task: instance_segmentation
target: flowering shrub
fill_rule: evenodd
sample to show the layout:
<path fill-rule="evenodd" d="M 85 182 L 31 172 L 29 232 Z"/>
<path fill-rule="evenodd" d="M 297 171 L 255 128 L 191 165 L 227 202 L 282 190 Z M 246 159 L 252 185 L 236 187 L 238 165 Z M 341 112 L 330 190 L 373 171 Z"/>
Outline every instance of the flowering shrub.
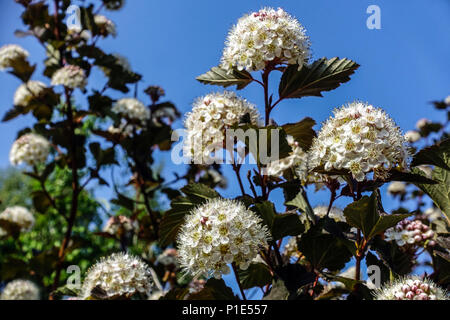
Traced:
<path fill-rule="evenodd" d="M 168 300 L 247 299 L 257 292 L 263 299 L 446 300 L 449 283 L 450 149 L 447 124 L 420 119 L 415 128 L 404 133 L 385 111 L 366 102 L 353 101 L 330 112 L 330 118 L 321 124 L 290 109 L 291 123 L 279 124 L 270 115 L 288 99 L 318 97 L 347 83 L 360 65 L 347 58 L 324 58 L 313 60 L 310 41 L 301 22 L 282 9 L 266 8 L 245 15 L 230 29 L 219 64 L 196 78 L 200 83 L 227 88 L 198 97 L 184 117 L 185 136 L 181 148 L 189 162 L 184 173 L 167 182 L 158 167 L 161 153 L 173 150 L 173 124 L 181 115 L 173 103 L 163 100 L 165 89 L 152 84 L 139 91 L 142 76 L 134 71 L 126 58 L 117 53 L 108 53 L 101 48 L 102 39 L 116 37 L 117 27 L 101 10 L 120 10 L 123 1 L 102 0 L 100 5 L 81 5 L 82 25 L 67 27 L 64 21 L 71 1 L 56 0 L 52 6 L 36 1 L 17 1 L 23 8 L 22 20 L 27 30 L 16 33 L 34 37 L 44 48 L 47 56 L 41 69 L 29 63 L 29 52 L 14 44 L 0 48 L 0 67 L 21 81 L 3 121 L 26 115 L 32 120 L 20 131 L 10 150 L 11 165 L 21 166 L 30 188 L 18 199 L 7 198 L 0 216 L 0 277 L 1 299 L 36 299 L 101 300 L 124 299 Z M 216 163 L 216 152 L 228 152 L 239 189 L 227 199 L 218 192 L 229 182 L 222 171 L 227 164 Z M 254 105 L 244 98 L 243 89 L 250 85 L 261 86 L 263 105 Z M 79 266 L 82 286 L 69 286 L 69 267 Z M 109 189 L 113 199 L 97 199 L 93 191 L 98 185 Z M 432 102 L 436 109 L 449 113 L 450 98 Z M 310 206 L 311 194 L 320 190 L 320 206 Z M 269 89 L 274 73 L 280 75 L 277 93 Z M 91 77 L 96 69 L 104 82 L 98 89 Z M 382 203 L 389 196 L 396 208 L 387 212 Z M 363 272 L 373 267 L 378 271 L 375 282 Z M 253 157 L 255 163 L 244 173 L 243 160 Z M 274 202 L 275 194 L 283 197 L 283 205 Z M 419 267 L 427 268 L 426 274 L 418 274 Z M 235 281 L 236 290 L 231 290 L 229 281 Z"/>

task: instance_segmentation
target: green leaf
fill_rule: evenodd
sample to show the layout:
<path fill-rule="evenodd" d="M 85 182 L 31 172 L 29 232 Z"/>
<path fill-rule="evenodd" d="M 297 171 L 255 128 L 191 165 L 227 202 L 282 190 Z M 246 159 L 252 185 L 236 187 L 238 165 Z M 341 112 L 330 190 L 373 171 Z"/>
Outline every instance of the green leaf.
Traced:
<path fill-rule="evenodd" d="M 353 227 L 360 229 L 367 240 L 368 240 L 378 234 L 383 232 L 389 228 L 394 226 L 400 221 L 410 216 L 410 214 L 400 214 L 380 216 L 378 212 L 378 205 L 376 192 L 373 192 L 370 198 L 366 196 L 362 197 L 361 199 L 350 204 L 344 209 L 344 215 L 348 224 Z"/>
<path fill-rule="evenodd" d="M 204 288 L 200 292 L 190 295 L 188 299 L 191 300 L 239 300 L 234 294 L 231 288 L 226 285 L 223 279 L 218 280 L 211 277 L 206 283 Z"/>
<path fill-rule="evenodd" d="M 411 164 L 412 167 L 425 164 L 432 165 L 442 168 L 446 170 L 450 171 L 450 165 L 444 160 L 450 158 L 450 139 L 447 139 L 437 144 L 423 149 L 414 155 Z"/>
<path fill-rule="evenodd" d="M 267 295 L 262 299 L 265 300 L 287 300 L 290 294 L 289 290 L 287 289 L 283 280 L 279 279 L 273 282 L 272 287 L 268 295 Z"/>
<path fill-rule="evenodd" d="M 360 66 L 353 61 L 345 58 L 341 59 L 336 57 L 330 59 L 322 58 L 309 65 L 304 65 L 300 67 L 300 71 L 298 65 L 292 65 L 288 67 L 282 76 L 279 87 L 279 94 L 280 98 L 299 98 L 307 96 L 317 96 L 322 97 L 322 92 L 335 89 L 341 84 L 350 80 L 350 75 Z"/>
<path fill-rule="evenodd" d="M 325 267 L 331 271 L 336 270 L 341 270 L 352 257 L 352 252 L 349 251 L 346 244 L 344 243 L 345 239 L 337 238 L 333 235 L 329 234 L 325 234 L 317 232 L 316 227 L 312 227 L 306 234 L 303 234 L 298 244 L 299 251 L 303 253 L 307 260 L 312 264 L 315 269 L 321 270 Z"/>
<path fill-rule="evenodd" d="M 301 222 L 300 218 L 297 214 L 288 213 L 284 214 L 279 214 L 274 217 L 271 233 L 272 233 L 273 240 L 278 240 L 283 238 L 287 236 L 295 236 L 299 235 L 304 232 L 305 228 Z"/>
<path fill-rule="evenodd" d="M 44 191 L 38 191 L 40 190 L 32 192 L 32 199 L 34 208 L 40 213 L 44 213 L 48 210 L 51 205 L 51 202 L 47 196 Z"/>
<path fill-rule="evenodd" d="M 298 144 L 306 151 L 311 147 L 312 141 L 316 134 L 312 127 L 317 123 L 312 118 L 307 117 L 296 123 L 289 123 L 282 126 L 287 135 L 291 135 Z"/>
<path fill-rule="evenodd" d="M 450 226 L 450 171 L 444 169 L 440 167 L 435 167 L 432 175 L 433 179 L 439 183 L 434 185 L 428 184 L 416 183 L 414 184 L 418 187 L 430 197 L 438 208 L 443 212 L 446 217 L 447 221 Z M 418 174 L 425 175 L 421 170 L 417 168 L 413 168 L 413 172 Z M 445 160 L 447 164 L 450 164 L 450 157 L 447 156 L 444 160 Z"/>
<path fill-rule="evenodd" d="M 236 68 L 230 73 L 220 67 L 212 67 L 211 70 L 195 78 L 200 82 L 204 84 L 216 85 L 221 86 L 225 88 L 229 86 L 236 85 L 238 90 L 245 88 L 249 83 L 253 81 L 252 75 L 244 70 L 239 72 Z"/>
<path fill-rule="evenodd" d="M 302 212 L 306 213 L 310 220 L 314 222 L 315 220 L 315 215 L 313 210 L 307 198 L 306 193 L 304 189 L 302 189 L 296 196 L 293 200 L 286 202 L 285 205 L 291 205 L 296 207 Z"/>
<path fill-rule="evenodd" d="M 181 188 L 181 191 L 190 199 L 195 203 L 202 203 L 206 201 L 207 200 L 214 198 L 219 197 L 219 196 L 218 192 L 211 188 L 203 184 L 199 183 L 191 183 Z"/>
<path fill-rule="evenodd" d="M 272 281 L 272 276 L 269 269 L 265 264 L 261 263 L 252 263 L 247 270 L 238 270 L 240 281 L 243 289 L 247 289 L 255 287 L 262 287 L 268 284 Z"/>
<path fill-rule="evenodd" d="M 404 275 L 408 274 L 412 271 L 413 265 L 411 261 L 410 255 L 406 253 L 394 242 L 387 242 L 383 240 L 377 235 L 372 241 L 371 245 L 371 249 L 376 251 L 383 263 L 388 266 L 393 273 L 399 275 Z"/>
<path fill-rule="evenodd" d="M 290 213 L 282 214 L 277 214 L 274 207 L 273 203 L 269 201 L 265 201 L 257 204 L 251 209 L 255 212 L 262 218 L 263 222 L 268 228 L 271 233 L 273 241 L 279 240 L 286 236 L 295 236 L 300 234 L 304 231 L 304 227 L 300 220 L 299 215 Z"/>

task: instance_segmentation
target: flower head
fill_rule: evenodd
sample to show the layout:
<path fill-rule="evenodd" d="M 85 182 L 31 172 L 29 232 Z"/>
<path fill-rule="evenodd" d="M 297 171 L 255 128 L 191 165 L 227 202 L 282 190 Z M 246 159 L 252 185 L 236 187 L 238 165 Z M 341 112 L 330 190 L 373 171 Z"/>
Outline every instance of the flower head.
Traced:
<path fill-rule="evenodd" d="M 407 165 L 408 153 L 405 140 L 400 130 L 384 111 L 362 102 L 354 102 L 334 111 L 334 116 L 325 122 L 317 137 L 313 141 L 310 153 L 310 169 L 321 166 L 327 171 L 344 169 L 350 171 L 353 177 L 358 181 L 363 181 L 368 173 L 373 172 L 375 178 L 384 178 L 389 170 L 393 168 L 405 169 Z"/>
<path fill-rule="evenodd" d="M 50 152 L 50 143 L 43 137 L 37 134 L 29 133 L 22 136 L 14 142 L 11 148 L 10 153 L 10 160 L 11 164 L 15 166 L 25 163 L 31 166 L 41 163 L 45 162 Z"/>
<path fill-rule="evenodd" d="M 344 217 L 344 212 L 339 208 L 332 206 L 328 215 L 329 217 L 337 222 L 346 222 L 345 215 Z M 328 207 L 329 206 L 316 206 L 313 210 L 315 215 L 321 218 L 325 217 L 327 215 Z"/>
<path fill-rule="evenodd" d="M 447 292 L 439 287 L 433 282 L 427 278 L 423 279 L 417 276 L 409 276 L 400 278 L 384 286 L 376 291 L 375 300 L 450 300 Z"/>
<path fill-rule="evenodd" d="M 113 112 L 124 117 L 128 120 L 132 120 L 138 122 L 144 126 L 150 118 L 150 111 L 143 103 L 138 100 L 134 98 L 122 98 L 115 103 L 112 108 Z"/>
<path fill-rule="evenodd" d="M 421 136 L 419 132 L 414 130 L 411 130 L 406 132 L 404 138 L 405 136 L 406 141 L 407 141 L 411 143 L 417 142 L 421 137 Z"/>
<path fill-rule="evenodd" d="M 27 107 L 31 101 L 38 98 L 46 88 L 47 88 L 45 84 L 39 81 L 31 80 L 27 82 L 20 85 L 16 91 L 14 95 L 14 105 L 16 106 Z"/>
<path fill-rule="evenodd" d="M 216 148 L 222 148 L 226 139 L 225 130 L 230 127 L 240 122 L 242 117 L 247 115 L 250 123 L 255 125 L 259 125 L 260 116 L 255 106 L 244 99 L 237 96 L 234 92 L 226 91 L 222 93 L 212 93 L 198 99 L 194 102 L 192 111 L 186 114 L 186 118 L 184 124 L 187 130 L 187 137 L 185 138 L 183 147 L 185 155 L 195 159 L 210 158 L 212 151 Z M 198 163 L 203 163 L 201 159 Z"/>
<path fill-rule="evenodd" d="M 87 84 L 86 76 L 84 70 L 78 66 L 72 65 L 67 65 L 57 70 L 56 70 L 52 77 L 51 84 L 54 85 L 63 85 L 69 88 L 73 89 L 78 88 L 83 89 Z"/>
<path fill-rule="evenodd" d="M 426 118 L 422 118 L 418 120 L 416 124 L 416 128 L 419 130 L 421 130 L 429 124 L 431 123 L 431 120 L 430 120 Z"/>
<path fill-rule="evenodd" d="M 239 19 L 237 24 L 230 29 L 221 61 L 222 67 L 230 71 L 235 67 L 239 70 L 255 71 L 264 69 L 267 63 L 272 62 L 276 64 L 282 63 L 303 65 L 308 60 L 310 55 L 309 48 L 309 40 L 302 25 L 294 18 L 280 8 L 276 10 L 272 8 L 264 8 L 259 11 L 248 14 Z"/>
<path fill-rule="evenodd" d="M 398 181 L 392 181 L 388 186 L 387 192 L 391 195 L 404 195 L 406 192 L 406 185 L 404 182 Z"/>
<path fill-rule="evenodd" d="M 102 299 L 127 298 L 139 293 L 150 297 L 153 280 L 150 270 L 146 263 L 139 258 L 126 253 L 116 253 L 104 258 L 103 258 L 88 270 L 81 291 L 81 297 L 85 299 L 90 297 L 94 288 L 102 290 Z"/>
<path fill-rule="evenodd" d="M 396 226 L 389 229 L 385 231 L 385 236 L 387 241 L 394 241 L 400 246 L 414 245 L 421 246 L 429 245 L 431 246 L 435 244 L 433 239 L 435 235 L 434 231 L 428 226 L 424 224 L 419 220 L 410 220 L 406 219 L 399 222 Z"/>
<path fill-rule="evenodd" d="M 0 48 L 0 70 L 4 70 L 8 68 L 13 67 L 16 63 L 24 60 L 27 58 L 29 54 L 26 50 L 19 46 L 14 44 L 8 44 Z"/>
<path fill-rule="evenodd" d="M 191 211 L 181 228 L 178 239 L 178 252 L 181 266 L 189 273 L 193 275 L 208 275 L 212 273 L 216 278 L 220 278 L 222 274 L 226 274 L 230 271 L 227 264 L 234 263 L 242 269 L 246 269 L 254 258 L 258 255 L 259 247 L 267 245 L 269 234 L 267 227 L 262 225 L 262 221 L 256 214 L 249 210 L 240 202 L 224 199 L 212 199 Z"/>
<path fill-rule="evenodd" d="M 14 207 L 9 207 L 4 210 L 0 215 L 0 219 L 6 221 L 11 224 L 15 225 L 23 232 L 28 231 L 34 226 L 35 220 L 33 214 L 27 209 L 23 207 L 19 206 L 12 206 Z"/>
<path fill-rule="evenodd" d="M 94 21 L 100 33 L 103 37 L 106 37 L 107 35 L 111 35 L 116 38 L 117 33 L 115 24 L 110 20 L 104 16 L 102 15 L 95 15 L 94 17 Z"/>
<path fill-rule="evenodd" d="M 0 297 L 0 300 L 40 300 L 40 294 L 39 289 L 32 281 L 19 279 L 9 282 L 4 289 Z"/>

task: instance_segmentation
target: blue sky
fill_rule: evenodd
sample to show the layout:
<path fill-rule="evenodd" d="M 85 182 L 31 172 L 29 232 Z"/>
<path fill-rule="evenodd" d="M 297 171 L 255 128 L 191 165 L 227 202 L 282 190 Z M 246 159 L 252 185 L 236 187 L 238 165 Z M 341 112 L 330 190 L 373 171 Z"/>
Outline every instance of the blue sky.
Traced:
<path fill-rule="evenodd" d="M 412 129 L 419 118 L 425 117 L 438 120 L 442 114 L 433 111 L 429 101 L 445 98 L 450 92 L 450 43 L 447 38 L 450 33 L 450 1 L 440 0 L 377 1 L 349 0 L 337 2 L 332 0 L 298 1 L 240 1 L 232 0 L 222 1 L 198 0 L 194 1 L 170 0 L 163 1 L 128 0 L 122 11 L 104 13 L 117 24 L 118 38 L 107 39 L 99 43 L 106 52 L 117 52 L 126 56 L 135 70 L 143 75 L 143 87 L 152 84 L 160 85 L 166 90 L 167 98 L 174 102 L 182 113 L 190 111 L 192 100 L 219 88 L 202 85 L 194 78 L 218 64 L 228 30 L 243 14 L 266 6 L 281 7 L 298 19 L 306 29 L 312 44 L 313 59 L 338 56 L 354 60 L 361 65 L 350 81 L 332 92 L 325 93 L 323 98 L 307 98 L 284 101 L 273 111 L 272 116 L 279 124 L 297 121 L 306 116 L 312 117 L 319 123 L 329 117 L 333 108 L 357 99 L 365 101 L 385 109 L 404 131 Z M 20 18 L 21 6 L 11 1 L 0 1 L 0 45 L 17 42 L 30 52 L 32 62 L 42 63 L 44 52 L 34 39 L 28 38 L 16 39 L 13 34 L 14 30 L 22 27 Z M 8 153 L 17 131 L 30 124 L 31 117 L 25 117 L 6 123 L 0 123 L 0 167 L 8 167 Z M 17 79 L 5 73 L 0 73 L 0 114 L 11 108 L 14 91 L 20 83 Z M 366 27 L 367 7 L 374 4 L 381 8 L 381 30 L 370 30 Z M 261 87 L 251 85 L 238 93 L 262 108 L 263 98 Z M 229 166 L 224 167 L 229 180 L 229 188 L 220 192 L 227 197 L 238 196 L 236 181 Z M 169 153 L 159 156 L 165 164 L 164 171 L 169 180 L 173 171 L 184 172 L 184 167 L 171 165 Z M 329 195 L 320 193 L 312 197 L 313 204 L 325 204 Z M 90 83 L 94 87 L 103 87 L 104 79 L 94 73 Z M 36 73 L 33 79 L 48 81 Z M 386 208 L 393 204 L 386 196 Z M 181 128 L 182 122 L 178 121 L 175 126 Z M 277 207 L 282 209 L 282 202 L 278 201 Z M 276 78 L 271 87 L 276 89 Z M 123 97 L 120 93 L 113 97 Z M 275 200 L 279 200 L 279 195 L 275 195 Z"/>

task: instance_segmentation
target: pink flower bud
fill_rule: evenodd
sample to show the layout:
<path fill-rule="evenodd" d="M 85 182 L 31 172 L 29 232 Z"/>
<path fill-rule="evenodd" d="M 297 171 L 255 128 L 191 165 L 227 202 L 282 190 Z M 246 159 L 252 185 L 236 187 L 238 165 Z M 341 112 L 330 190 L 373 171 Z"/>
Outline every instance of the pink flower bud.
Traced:
<path fill-rule="evenodd" d="M 421 289 L 425 292 L 427 292 L 429 289 L 429 285 L 425 283 L 422 283 L 420 286 Z"/>
<path fill-rule="evenodd" d="M 409 299 L 413 299 L 414 295 L 415 294 L 411 291 L 410 291 L 406 293 L 406 298 Z"/>

